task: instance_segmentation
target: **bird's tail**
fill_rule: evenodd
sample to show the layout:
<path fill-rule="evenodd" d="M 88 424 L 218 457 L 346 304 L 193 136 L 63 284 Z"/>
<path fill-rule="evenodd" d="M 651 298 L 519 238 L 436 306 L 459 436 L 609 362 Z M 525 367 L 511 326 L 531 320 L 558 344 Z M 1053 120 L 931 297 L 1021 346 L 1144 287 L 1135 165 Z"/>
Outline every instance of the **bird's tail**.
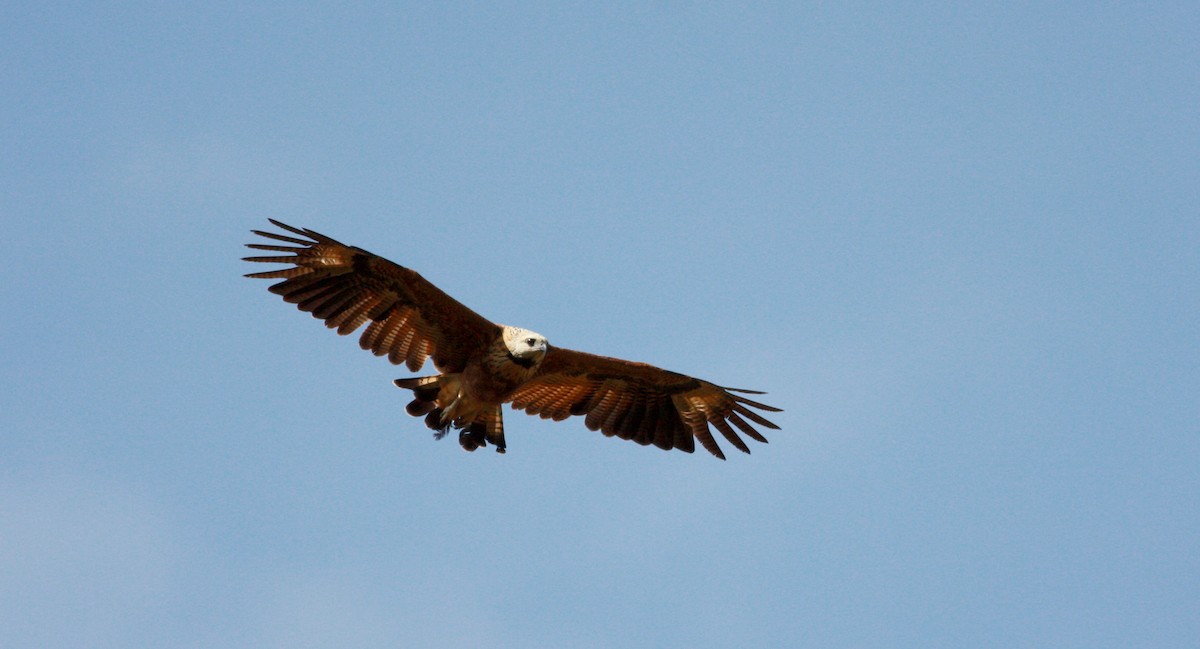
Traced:
<path fill-rule="evenodd" d="M 473 451 L 490 443 L 496 446 L 497 452 L 504 453 L 506 449 L 501 405 L 483 406 L 469 403 L 464 398 L 458 374 L 397 379 L 393 382 L 399 388 L 412 390 L 414 398 L 406 407 L 408 414 L 418 417 L 424 416 L 426 425 L 435 432 L 435 439 L 446 437 L 452 427 L 459 430 L 459 443 L 465 450 Z"/>

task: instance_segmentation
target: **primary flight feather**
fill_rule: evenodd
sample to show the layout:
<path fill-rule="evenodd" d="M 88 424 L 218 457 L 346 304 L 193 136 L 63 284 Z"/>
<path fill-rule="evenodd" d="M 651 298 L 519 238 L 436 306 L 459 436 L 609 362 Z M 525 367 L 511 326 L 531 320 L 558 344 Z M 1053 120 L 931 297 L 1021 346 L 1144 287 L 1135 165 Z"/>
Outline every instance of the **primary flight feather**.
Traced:
<path fill-rule="evenodd" d="M 247 274 L 251 278 L 281 279 L 268 289 L 346 335 L 366 324 L 359 346 L 415 372 L 431 357 L 439 375 L 397 379 L 395 385 L 412 391 L 414 398 L 405 410 L 413 416 L 422 416 L 439 439 L 456 428 L 461 446 L 470 452 L 491 442 L 501 454 L 505 451 L 502 404 L 557 421 L 579 414 L 588 428 L 645 445 L 694 452 L 695 440 L 716 457 L 725 459 L 710 426 L 739 450 L 750 453 L 739 432 L 759 442 L 768 442 L 751 424 L 774 429 L 778 427 L 750 408 L 777 413 L 781 410 L 741 396 L 761 392 L 720 387 L 712 383 L 645 364 L 551 346 L 545 337 L 530 330 L 493 323 L 455 300 L 414 271 L 311 230 L 292 227 L 273 219 L 269 221 L 292 235 L 252 230 L 274 243 L 251 243 L 249 248 L 283 254 L 247 257 L 245 261 L 288 264 L 288 268 Z"/>

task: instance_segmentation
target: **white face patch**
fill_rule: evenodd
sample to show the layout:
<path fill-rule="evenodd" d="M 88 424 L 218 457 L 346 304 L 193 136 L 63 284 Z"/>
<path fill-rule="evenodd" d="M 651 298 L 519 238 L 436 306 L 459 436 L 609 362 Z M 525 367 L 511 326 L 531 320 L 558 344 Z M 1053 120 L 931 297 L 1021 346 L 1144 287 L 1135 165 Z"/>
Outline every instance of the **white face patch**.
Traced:
<path fill-rule="evenodd" d="M 545 354 L 548 348 L 548 343 L 545 337 L 535 332 L 523 328 L 503 326 L 503 340 L 510 354 L 517 359 L 532 361 L 540 360 Z"/>

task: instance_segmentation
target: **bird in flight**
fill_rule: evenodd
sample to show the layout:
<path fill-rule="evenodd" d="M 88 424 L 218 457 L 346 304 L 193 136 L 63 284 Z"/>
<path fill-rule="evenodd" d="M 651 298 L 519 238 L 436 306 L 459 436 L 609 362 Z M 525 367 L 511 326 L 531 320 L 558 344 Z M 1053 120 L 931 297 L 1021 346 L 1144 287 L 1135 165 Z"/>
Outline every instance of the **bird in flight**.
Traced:
<path fill-rule="evenodd" d="M 396 379 L 395 386 L 412 391 L 414 399 L 405 408 L 410 415 L 422 417 L 439 439 L 456 429 L 461 446 L 469 452 L 492 443 L 501 454 L 506 450 L 501 405 L 557 421 L 583 415 L 586 428 L 643 444 L 693 453 L 696 440 L 715 457 L 726 459 L 709 426 L 742 452 L 751 452 L 737 432 L 764 443 L 768 440 L 750 424 L 778 430 L 777 426 L 750 408 L 777 413 L 781 410 L 741 396 L 763 392 L 730 388 L 649 365 L 552 346 L 543 335 L 523 328 L 496 324 L 469 309 L 412 270 L 357 247 L 348 246 L 312 230 L 298 228 L 270 219 L 271 223 L 291 234 L 252 230 L 271 243 L 249 243 L 249 248 L 283 254 L 245 257 L 245 261 L 287 264 L 287 268 L 247 274 L 250 278 L 281 279 L 268 289 L 346 336 L 366 324 L 359 346 L 416 373 L 431 356 L 438 375 Z"/>

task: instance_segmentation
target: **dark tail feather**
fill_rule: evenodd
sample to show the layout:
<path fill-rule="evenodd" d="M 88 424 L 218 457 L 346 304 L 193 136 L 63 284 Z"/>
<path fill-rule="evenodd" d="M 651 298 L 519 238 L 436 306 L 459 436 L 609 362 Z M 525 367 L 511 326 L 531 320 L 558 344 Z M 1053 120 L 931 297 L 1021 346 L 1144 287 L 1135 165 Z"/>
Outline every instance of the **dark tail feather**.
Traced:
<path fill-rule="evenodd" d="M 444 427 L 440 423 L 441 410 L 437 408 L 437 399 L 440 388 L 438 376 L 397 379 L 393 383 L 399 388 L 412 390 L 415 399 L 406 405 L 406 412 L 412 416 L 419 417 L 430 415 L 425 419 L 428 426 L 435 430 L 440 430 Z"/>
<path fill-rule="evenodd" d="M 477 419 L 477 423 L 482 420 L 484 429 L 484 433 L 486 440 L 496 446 L 497 452 L 502 454 L 506 452 L 506 446 L 504 434 L 502 408 L 497 406 L 489 411 L 484 413 Z"/>
<path fill-rule="evenodd" d="M 412 390 L 415 396 L 422 401 L 436 401 L 440 387 L 440 376 L 436 375 L 435 376 L 404 378 L 394 380 L 394 384 L 399 388 Z"/>

